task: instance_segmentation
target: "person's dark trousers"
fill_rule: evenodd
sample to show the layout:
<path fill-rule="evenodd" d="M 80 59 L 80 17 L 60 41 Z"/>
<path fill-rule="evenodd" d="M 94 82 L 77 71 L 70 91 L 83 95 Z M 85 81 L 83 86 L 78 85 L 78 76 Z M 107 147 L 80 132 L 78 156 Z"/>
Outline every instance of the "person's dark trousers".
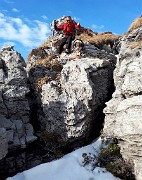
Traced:
<path fill-rule="evenodd" d="M 72 36 L 65 36 L 61 41 L 58 52 L 59 52 L 60 55 L 63 50 L 63 46 L 66 44 L 67 44 L 66 47 L 66 49 L 70 52 L 72 40 Z"/>

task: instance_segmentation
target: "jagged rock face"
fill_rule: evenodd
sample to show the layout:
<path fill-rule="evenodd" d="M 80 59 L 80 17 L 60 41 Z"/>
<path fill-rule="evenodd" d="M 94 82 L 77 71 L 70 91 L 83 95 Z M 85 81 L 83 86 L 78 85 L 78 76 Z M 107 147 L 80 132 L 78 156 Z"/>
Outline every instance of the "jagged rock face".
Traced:
<path fill-rule="evenodd" d="M 34 141 L 37 138 L 33 136 L 33 130 L 32 126 L 29 122 L 29 110 L 30 112 L 28 101 L 25 95 L 29 92 L 29 88 L 27 86 L 27 74 L 25 70 L 25 65 L 26 65 L 23 59 L 20 54 L 13 50 L 13 47 L 6 47 L 1 50 L 0 55 L 0 85 L 1 83 L 0 90 L 0 128 L 4 128 L 6 131 L 6 138 L 8 142 L 8 147 L 11 149 L 19 147 L 25 148 L 27 143 Z M 5 143 L 5 137 L 1 137 L 4 139 L 0 142 Z M 6 148 L 6 144 L 5 147 L 3 146 L 5 148 Z M 5 152 L 7 152 L 6 149 Z"/>
<path fill-rule="evenodd" d="M 67 144 L 69 143 L 78 142 L 77 146 L 82 143 L 82 144 L 87 140 L 90 135 L 90 131 L 98 131 L 100 130 L 97 125 L 102 123 L 103 119 L 99 119 L 99 115 L 102 114 L 102 108 L 106 100 L 111 93 L 112 92 L 113 80 L 112 76 L 116 59 L 114 55 L 106 53 L 97 49 L 94 45 L 85 44 L 85 55 L 89 57 L 72 60 L 70 60 L 72 54 L 66 56 L 62 55 L 55 61 L 63 65 L 59 73 L 53 67 L 45 66 L 43 64 L 43 59 L 37 61 L 35 56 L 31 56 L 31 61 L 29 60 L 27 64 L 27 69 L 29 73 L 29 79 L 30 83 L 35 95 L 34 99 L 35 103 L 31 99 L 31 108 L 36 110 L 36 117 L 34 117 L 39 122 L 38 130 L 47 132 L 48 136 L 46 137 L 53 135 L 53 142 L 54 140 L 54 134 L 60 139 L 57 143 L 63 143 Z M 43 84 L 41 83 L 38 91 L 35 90 L 35 85 L 37 81 L 38 83 L 40 78 L 40 81 L 47 79 Z M 54 60 L 50 58 L 50 65 L 54 64 Z M 32 108 L 36 103 L 36 107 Z"/>
<path fill-rule="evenodd" d="M 0 53 L 0 128 L 3 128 L 2 131 L 7 133 L 0 134 L 1 145 L 0 158 L 3 158 L 7 152 L 7 148 L 12 149 L 19 147 L 25 148 L 27 144 L 35 140 L 36 138 L 33 134 L 33 124 L 34 130 L 39 136 L 39 132 L 45 137 L 45 144 L 47 152 L 53 152 L 53 157 L 55 152 L 51 149 L 55 145 L 54 151 L 58 150 L 58 147 L 69 147 L 70 144 L 74 148 L 84 144 L 89 140 L 91 133 L 99 135 L 100 129 L 100 123 L 102 128 L 103 119 L 102 110 L 108 97 L 112 92 L 113 80 L 112 76 L 116 61 L 116 57 L 112 54 L 108 54 L 104 50 L 100 50 L 93 45 L 86 43 L 84 45 L 84 55 L 72 54 L 68 55 L 64 53 L 60 56 L 52 54 L 51 48 L 43 47 L 36 49 L 30 54 L 29 60 L 26 65 L 20 54 L 14 51 L 12 47 L 3 48 Z M 16 155 L 15 158 L 7 157 L 1 160 L 1 171 L 9 169 L 8 171 L 14 173 L 16 169 L 16 165 L 19 169 L 32 167 L 35 163 L 31 163 L 28 167 L 26 164 L 26 156 L 24 152 L 20 155 Z M 30 92 L 26 82 L 28 81 L 30 88 Z M 24 157 L 19 161 L 18 157 Z"/>
<path fill-rule="evenodd" d="M 140 44 L 142 40 L 142 28 L 133 30 L 131 33 L 127 33 L 123 38 L 121 43 L 122 43 L 121 49 L 119 54 L 116 68 L 114 72 L 114 78 L 116 89 L 113 95 L 113 98 L 108 102 L 104 112 L 106 114 L 104 130 L 104 136 L 115 137 L 119 140 L 119 142 L 121 148 L 121 152 L 124 158 L 133 163 L 134 163 L 134 169 L 137 180 L 141 180 L 142 174 L 142 147 L 141 149 L 142 143 L 142 45 Z"/>
<path fill-rule="evenodd" d="M 73 141 L 85 139 L 89 136 L 90 131 L 93 126 L 95 132 L 95 121 L 97 121 L 97 116 L 99 112 L 99 107 L 101 107 L 108 96 L 109 91 L 111 86 L 111 82 L 112 68 L 109 62 L 104 60 L 96 59 L 91 59 L 82 59 L 74 61 L 66 62 L 68 63 L 62 67 L 60 82 L 52 81 L 42 86 L 41 101 L 45 117 L 44 118 L 45 127 L 47 132 L 52 133 L 56 132 L 61 136 L 64 141 Z"/>
<path fill-rule="evenodd" d="M 0 161 L 4 156 L 5 158 L 6 153 L 7 155 L 8 149 L 8 144 L 6 136 L 6 130 L 4 128 L 0 128 Z"/>

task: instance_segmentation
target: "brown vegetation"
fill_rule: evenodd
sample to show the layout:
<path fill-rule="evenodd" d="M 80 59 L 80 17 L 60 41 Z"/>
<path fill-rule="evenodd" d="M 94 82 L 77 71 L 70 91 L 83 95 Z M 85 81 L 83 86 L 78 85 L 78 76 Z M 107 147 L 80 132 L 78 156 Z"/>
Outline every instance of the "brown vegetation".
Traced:
<path fill-rule="evenodd" d="M 114 41 L 118 40 L 120 36 L 121 35 L 115 35 L 111 33 L 113 32 L 109 32 L 97 33 L 92 31 L 91 29 L 82 27 L 81 28 L 77 30 L 76 36 L 75 39 L 80 39 L 84 42 L 88 42 L 93 45 L 101 49 L 104 44 L 109 45 L 112 47 L 114 43 Z M 44 48 L 48 46 L 49 48 L 51 42 L 51 38 L 50 35 L 46 42 L 43 43 L 40 47 L 40 48 Z M 59 46 L 60 42 L 60 39 L 56 40 L 58 41 L 53 42 L 52 46 L 53 45 L 55 47 Z"/>
<path fill-rule="evenodd" d="M 57 72 L 61 72 L 61 71 L 63 67 L 59 62 L 59 61 L 56 60 L 52 62 L 51 67 L 52 70 Z"/>
<path fill-rule="evenodd" d="M 42 132 L 38 132 L 36 135 L 38 136 L 40 143 L 42 151 L 46 153 L 42 156 L 46 161 L 44 162 L 48 161 L 48 160 L 51 155 L 55 157 L 53 158 L 59 158 L 65 154 L 64 149 L 63 147 L 66 146 L 66 142 L 64 142 L 62 137 L 58 133 L 54 132 L 50 133 L 52 132 L 43 131 Z"/>
<path fill-rule="evenodd" d="M 43 59 L 39 59 L 36 61 L 36 65 L 45 66 L 45 67 L 50 66 L 50 63 L 53 57 L 51 56 L 49 56 Z"/>
<path fill-rule="evenodd" d="M 43 84 L 45 84 L 51 80 L 51 77 L 49 76 L 45 76 L 47 77 L 44 77 L 36 79 L 35 83 L 34 84 L 35 89 L 40 89 L 41 88 Z"/>
<path fill-rule="evenodd" d="M 116 40 L 121 36 L 119 35 L 115 35 L 111 33 L 113 32 L 103 32 L 105 33 L 100 33 L 96 35 L 97 34 L 92 34 L 91 36 L 87 34 L 83 34 L 85 33 L 76 36 L 77 39 L 80 39 L 85 42 L 89 42 L 89 43 L 94 45 L 99 48 L 100 48 L 105 44 L 109 45 L 110 43 L 111 47 L 113 45 L 115 40 Z"/>
<path fill-rule="evenodd" d="M 46 58 L 44 59 L 38 59 L 35 64 L 34 64 L 32 68 L 33 70 L 32 74 L 33 72 L 34 74 L 34 70 L 36 66 L 46 67 L 52 71 L 56 72 L 55 73 L 55 76 L 53 77 L 49 75 L 50 76 L 45 76 L 39 77 L 34 81 L 33 86 L 35 90 L 37 90 L 41 89 L 42 85 L 45 84 L 50 81 L 56 79 L 58 81 L 60 78 L 60 73 L 63 67 L 60 63 L 56 58 L 56 55 L 51 55 Z"/>
<path fill-rule="evenodd" d="M 93 34 L 98 34 L 94 32 L 90 29 L 89 28 L 85 28 L 81 27 L 81 28 L 77 30 L 77 35 L 85 34 L 89 36 L 93 36 Z"/>
<path fill-rule="evenodd" d="M 134 48 L 142 46 L 142 41 L 136 41 L 138 42 L 133 42 L 130 46 L 129 48 L 131 49 L 135 49 Z"/>
<path fill-rule="evenodd" d="M 50 47 L 51 46 L 51 42 L 52 38 L 50 35 L 47 40 L 47 41 L 40 45 L 41 48 L 46 47 Z"/>
<path fill-rule="evenodd" d="M 130 26 L 128 30 L 129 31 L 131 31 L 138 28 L 142 27 L 142 15 L 138 18 L 136 18 Z"/>
<path fill-rule="evenodd" d="M 113 141 L 115 142 L 113 142 L 107 146 L 108 147 L 102 149 L 99 155 L 98 160 L 99 163 L 101 167 L 105 167 L 106 169 L 117 177 L 121 178 L 123 180 L 135 180 L 135 178 L 132 172 L 133 172 L 133 169 L 130 163 L 125 162 L 121 155 L 120 151 L 120 147 L 117 144 L 116 140 Z"/>
<path fill-rule="evenodd" d="M 50 68 L 51 69 L 54 71 L 58 71 L 57 72 L 62 70 L 62 66 L 58 60 L 57 62 L 57 55 L 49 55 L 49 56 L 43 59 L 39 59 L 37 60 L 35 65 L 37 66 L 38 65 Z"/>
<path fill-rule="evenodd" d="M 45 50 L 45 46 L 44 48 L 42 47 L 38 47 L 40 48 L 35 49 L 34 48 L 28 56 L 27 62 L 31 61 L 30 60 L 33 55 L 37 57 L 38 59 L 42 59 L 48 56 L 48 55 Z M 50 47 L 46 46 L 47 49 Z"/>

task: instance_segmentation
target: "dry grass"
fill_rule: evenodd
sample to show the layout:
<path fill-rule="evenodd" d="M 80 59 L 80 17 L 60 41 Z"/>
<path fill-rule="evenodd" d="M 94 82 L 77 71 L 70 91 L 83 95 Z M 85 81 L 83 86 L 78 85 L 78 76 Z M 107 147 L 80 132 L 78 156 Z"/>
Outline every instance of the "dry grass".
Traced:
<path fill-rule="evenodd" d="M 142 46 L 142 41 L 136 41 L 138 42 L 133 42 L 130 47 L 130 49 L 133 49 L 137 47 Z"/>
<path fill-rule="evenodd" d="M 120 37 L 119 35 L 115 35 L 110 32 L 104 32 L 106 33 L 102 33 L 95 35 L 97 34 L 92 34 L 94 35 L 90 36 L 86 34 L 81 34 L 75 38 L 83 40 L 84 42 L 88 42 L 94 45 L 99 48 L 104 44 L 108 44 L 106 45 L 111 44 L 109 45 L 113 44 L 115 40 L 116 40 Z"/>
<path fill-rule="evenodd" d="M 129 31 L 131 31 L 138 28 L 142 27 L 142 15 L 138 18 L 136 18 L 130 26 L 128 30 Z"/>
<path fill-rule="evenodd" d="M 83 28 L 83 27 L 79 29 L 78 28 L 77 33 L 75 39 L 80 39 L 84 42 L 88 42 L 94 45 L 99 48 L 103 46 L 103 44 L 113 44 L 115 40 L 116 40 L 121 36 L 112 34 L 112 32 L 97 33 L 92 31 L 92 30 L 88 28 Z M 50 36 L 45 43 L 44 43 L 40 46 L 41 48 L 44 47 L 50 46 L 51 38 Z M 54 42 L 53 46 L 57 47 L 58 45 L 59 47 L 60 41 L 59 39 L 58 41 Z"/>
<path fill-rule="evenodd" d="M 41 49 L 43 47 L 50 47 L 51 45 L 51 36 L 49 36 L 46 42 L 44 42 L 41 46 L 40 44 Z"/>
<path fill-rule="evenodd" d="M 89 28 L 85 28 L 81 27 L 81 28 L 77 30 L 77 35 L 85 34 L 89 36 L 93 36 L 93 34 L 98 34 L 94 32 L 90 29 Z"/>
<path fill-rule="evenodd" d="M 63 67 L 59 62 L 59 61 L 56 60 L 52 62 L 51 67 L 52 70 L 57 72 L 61 72 L 61 71 Z"/>
<path fill-rule="evenodd" d="M 40 48 L 34 49 L 32 50 L 30 54 L 29 54 L 26 62 L 28 63 L 30 61 L 32 56 L 34 55 L 34 56 L 39 58 L 37 59 L 42 59 L 48 56 L 48 55 L 44 49 L 43 47 L 38 47 Z M 49 48 L 47 45 L 46 48 Z"/>
<path fill-rule="evenodd" d="M 51 77 L 49 76 L 45 76 L 47 77 L 44 77 L 36 79 L 35 83 L 34 84 L 35 89 L 40 89 L 41 88 L 43 84 L 45 84 L 51 80 Z"/>
<path fill-rule="evenodd" d="M 49 70 L 50 68 L 50 70 L 55 72 L 56 76 L 55 74 L 55 77 L 50 76 L 50 75 L 48 76 L 40 77 L 35 80 L 34 85 L 33 85 L 35 90 L 37 90 L 41 89 L 42 85 L 45 84 L 50 81 L 55 79 L 57 80 L 61 79 L 58 77 L 60 77 L 60 73 L 63 67 L 60 63 L 60 62 L 55 59 L 52 58 L 56 58 L 53 55 L 51 56 L 46 57 L 48 58 L 42 59 L 37 60 L 35 64 L 34 63 L 34 67 L 39 66 L 44 67 L 48 67 Z"/>
<path fill-rule="evenodd" d="M 77 35 L 76 38 L 76 39 L 80 39 L 84 42 L 90 42 L 92 40 L 90 39 L 95 39 L 96 35 L 95 34 L 91 36 L 90 36 L 86 34 L 79 34 L 81 35 Z"/>
<path fill-rule="evenodd" d="M 48 56 L 48 57 L 43 59 L 39 59 L 37 60 L 35 65 L 37 66 L 38 65 L 48 67 L 46 66 L 50 66 L 50 63 L 52 59 L 52 56 Z"/>
<path fill-rule="evenodd" d="M 53 57 L 53 55 L 51 56 L 46 57 L 48 58 L 37 60 L 35 65 L 37 66 L 38 65 L 45 67 L 51 68 L 53 71 L 60 72 L 61 71 L 63 67 L 60 63 L 60 62 L 53 58 L 56 58 L 55 54 Z"/>

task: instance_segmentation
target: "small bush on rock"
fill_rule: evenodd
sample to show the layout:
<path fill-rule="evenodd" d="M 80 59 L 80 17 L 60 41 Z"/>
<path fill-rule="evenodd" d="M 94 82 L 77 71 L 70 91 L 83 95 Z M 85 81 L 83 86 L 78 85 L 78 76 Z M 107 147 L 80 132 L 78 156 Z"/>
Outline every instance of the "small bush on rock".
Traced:
<path fill-rule="evenodd" d="M 121 178 L 123 180 L 135 180 L 135 178 L 133 174 L 132 173 L 132 169 L 131 165 L 125 162 L 120 153 L 120 147 L 116 144 L 118 143 L 112 143 L 107 146 L 107 147 L 102 149 L 99 155 L 98 160 L 99 163 L 101 167 L 105 167 L 106 169 L 117 177 Z"/>

